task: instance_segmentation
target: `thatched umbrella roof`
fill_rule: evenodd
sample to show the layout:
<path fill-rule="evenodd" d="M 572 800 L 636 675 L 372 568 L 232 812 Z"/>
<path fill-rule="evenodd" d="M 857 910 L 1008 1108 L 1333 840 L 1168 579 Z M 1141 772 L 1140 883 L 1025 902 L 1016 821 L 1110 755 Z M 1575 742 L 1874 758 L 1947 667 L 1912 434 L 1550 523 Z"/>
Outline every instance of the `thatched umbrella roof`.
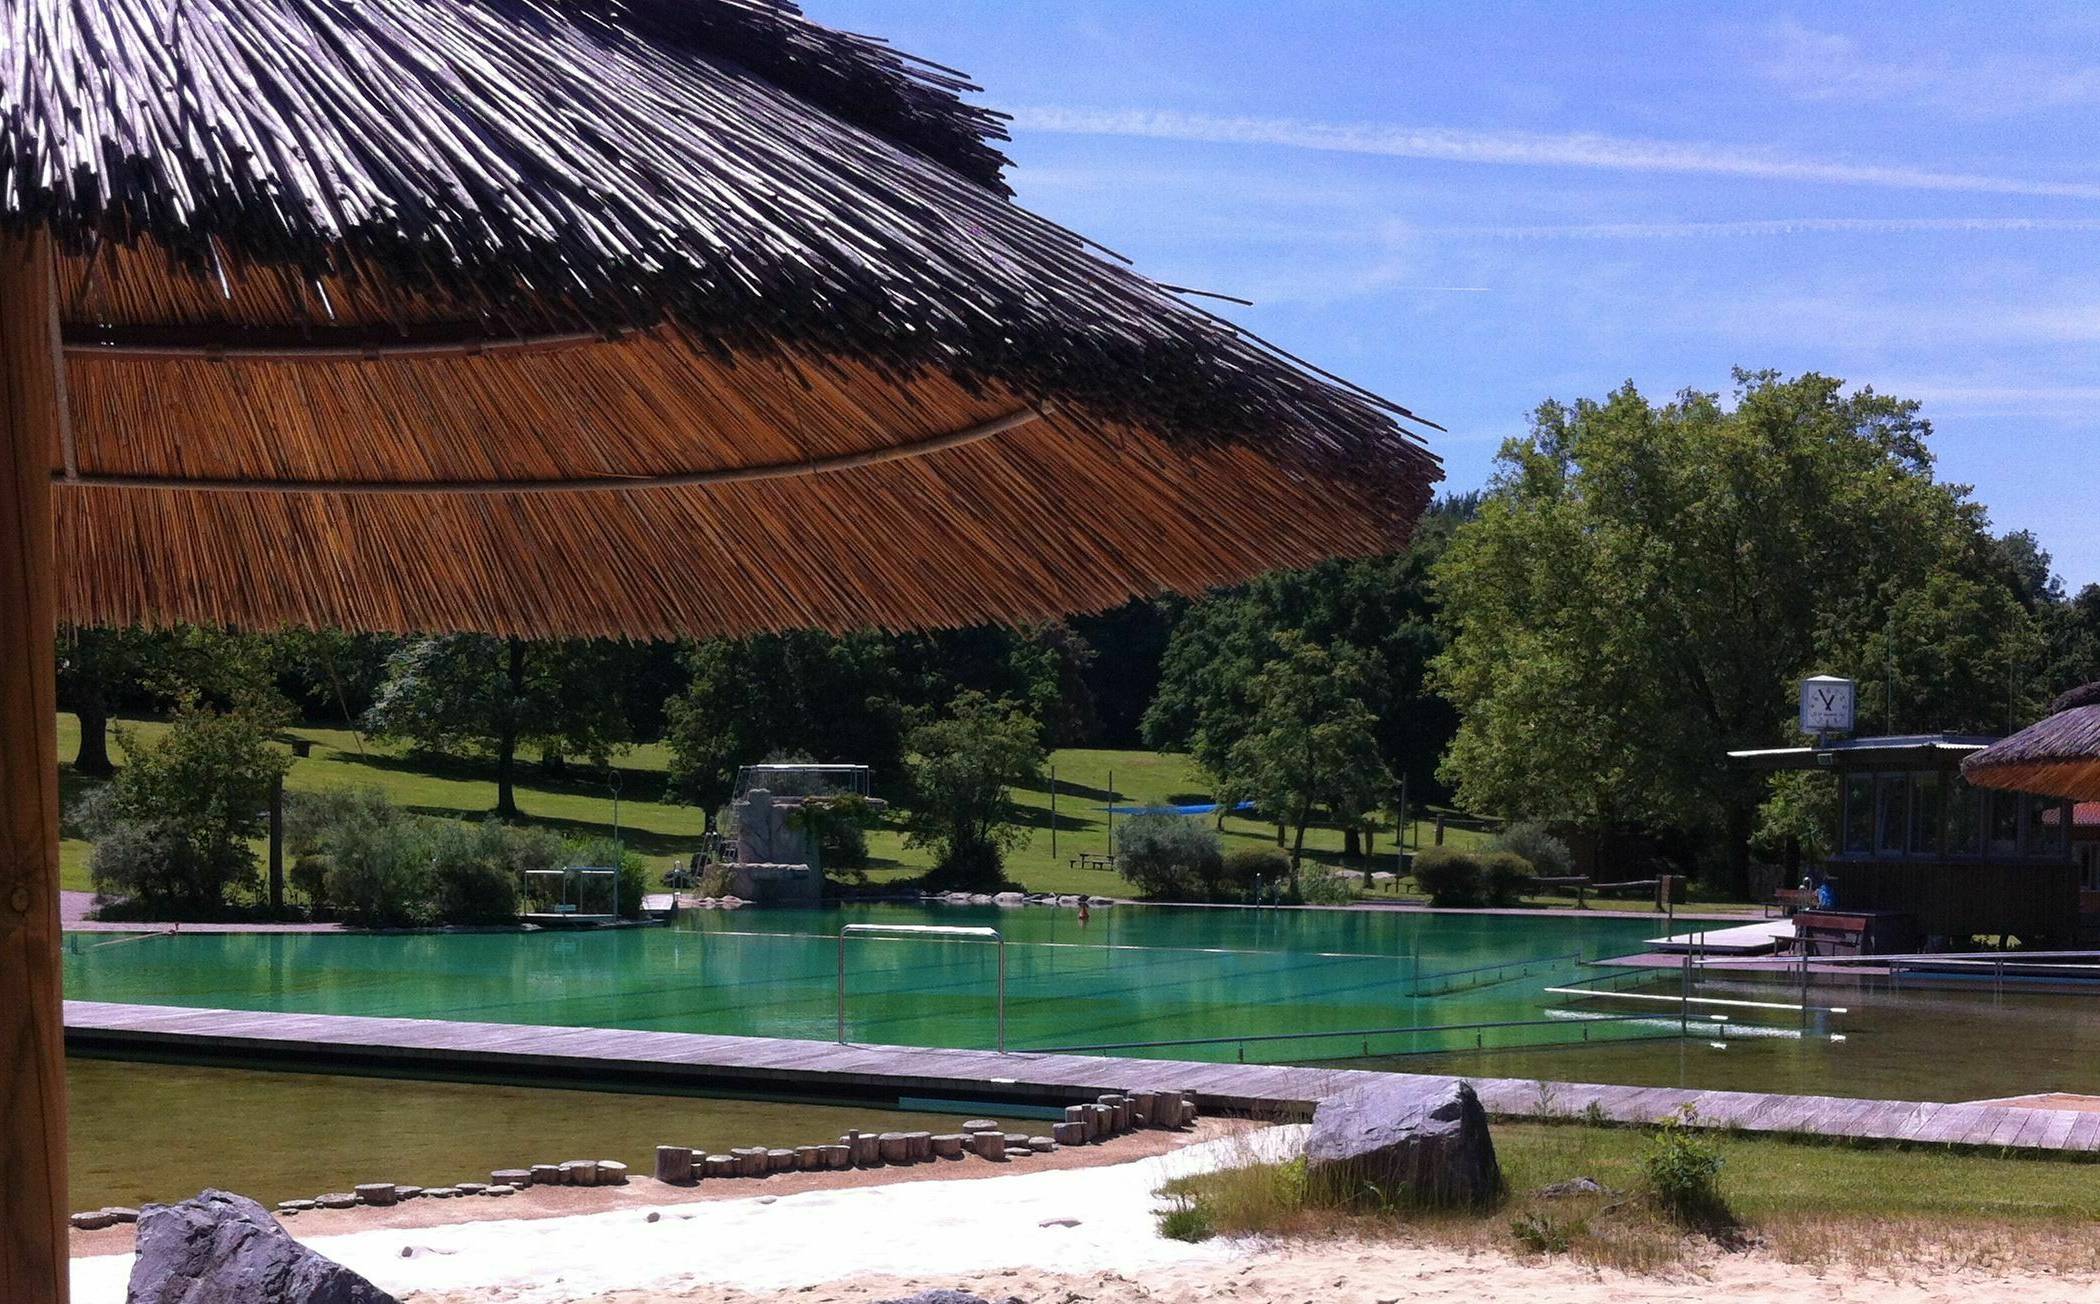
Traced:
<path fill-rule="evenodd" d="M 2083 801 L 2100 800 L 2100 681 L 2069 691 L 2053 702 L 2051 716 L 1963 760 L 1962 775 L 1972 784 Z"/>
<path fill-rule="evenodd" d="M 62 618 L 93 623 L 207 622 L 584 634 L 706 634 L 797 626 L 924 626 L 1047 616 L 1400 543 L 1439 475 L 1433 457 L 1395 422 L 1402 409 L 1294 362 L 1008 199 L 998 116 L 963 102 L 961 77 L 759 0 L 0 0 L 0 226 L 54 235 L 71 428 L 54 449 Z"/>

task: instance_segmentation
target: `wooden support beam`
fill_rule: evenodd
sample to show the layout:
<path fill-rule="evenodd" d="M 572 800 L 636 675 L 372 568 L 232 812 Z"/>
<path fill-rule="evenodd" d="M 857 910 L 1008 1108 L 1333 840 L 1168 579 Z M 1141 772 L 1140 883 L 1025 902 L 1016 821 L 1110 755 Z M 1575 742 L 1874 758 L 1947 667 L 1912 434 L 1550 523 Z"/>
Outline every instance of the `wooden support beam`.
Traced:
<path fill-rule="evenodd" d="M 60 969 L 59 820 L 55 718 L 55 583 L 51 472 L 64 432 L 63 368 L 51 251 L 47 235 L 0 235 L 0 1300 L 62 1304 L 68 1293 L 66 1110 Z"/>

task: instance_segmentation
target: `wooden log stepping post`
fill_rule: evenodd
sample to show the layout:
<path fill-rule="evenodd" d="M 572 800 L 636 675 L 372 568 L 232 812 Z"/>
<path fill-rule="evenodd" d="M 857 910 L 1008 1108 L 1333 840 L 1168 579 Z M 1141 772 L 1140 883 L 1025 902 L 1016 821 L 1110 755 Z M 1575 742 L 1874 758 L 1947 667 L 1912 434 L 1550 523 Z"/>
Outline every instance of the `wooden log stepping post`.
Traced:
<path fill-rule="evenodd" d="M 960 1134 L 939 1134 L 931 1137 L 930 1142 L 933 1154 L 939 1159 L 956 1160 L 964 1157 L 964 1137 Z"/>
<path fill-rule="evenodd" d="M 689 1147 L 677 1146 L 657 1146 L 655 1153 L 654 1179 L 669 1184 L 686 1184 L 692 1182 L 694 1176 L 693 1153 Z"/>
<path fill-rule="evenodd" d="M 507 1169 L 491 1171 L 490 1178 L 490 1185 L 507 1185 L 520 1190 L 532 1186 L 534 1179 L 532 1172 L 527 1169 Z"/>
<path fill-rule="evenodd" d="M 703 1163 L 703 1175 L 708 1178 L 729 1178 L 739 1176 L 741 1164 L 738 1156 L 727 1154 L 712 1154 L 706 1156 Z"/>

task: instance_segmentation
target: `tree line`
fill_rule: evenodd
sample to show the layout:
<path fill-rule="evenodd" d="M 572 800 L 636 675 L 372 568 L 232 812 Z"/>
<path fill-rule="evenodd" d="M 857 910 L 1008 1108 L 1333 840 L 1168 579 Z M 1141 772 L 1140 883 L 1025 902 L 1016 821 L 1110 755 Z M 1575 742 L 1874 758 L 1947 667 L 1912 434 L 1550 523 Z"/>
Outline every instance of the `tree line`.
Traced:
<path fill-rule="evenodd" d="M 1188 751 L 1206 771 L 1222 810 L 1249 801 L 1297 858 L 1309 827 L 1341 828 L 1350 843 L 1391 817 L 1403 779 L 1414 798 L 1553 826 L 1592 861 L 1650 856 L 1740 889 L 1753 846 L 1804 833 L 1821 814 L 1807 790 L 1730 768 L 1726 750 L 1790 738 L 1795 683 L 1819 671 L 1858 679 L 1863 731 L 2004 731 L 2027 722 L 2056 691 L 2100 676 L 2100 584 L 2069 595 L 2031 534 L 1998 534 L 1968 488 L 1938 479 L 1920 406 L 1816 374 L 1736 373 L 1732 390 L 1651 399 L 1629 384 L 1600 399 L 1544 403 L 1500 452 L 1488 487 L 1438 502 L 1402 552 L 1279 573 L 1192 600 L 1166 597 L 1041 626 L 907 634 L 798 632 L 676 643 L 208 631 L 68 631 L 59 648 L 61 704 L 81 717 L 80 773 L 109 773 L 109 722 L 120 714 L 195 706 L 342 723 L 422 753 L 478 758 L 494 771 L 498 816 L 513 817 L 522 766 L 558 777 L 574 765 L 601 766 L 640 741 L 668 745 L 673 796 L 711 811 L 726 802 L 739 765 L 788 758 L 870 764 L 884 793 L 915 806 L 913 833 L 958 880 L 993 881 L 1013 830 L 1003 795 L 1055 746 L 1139 746 Z"/>

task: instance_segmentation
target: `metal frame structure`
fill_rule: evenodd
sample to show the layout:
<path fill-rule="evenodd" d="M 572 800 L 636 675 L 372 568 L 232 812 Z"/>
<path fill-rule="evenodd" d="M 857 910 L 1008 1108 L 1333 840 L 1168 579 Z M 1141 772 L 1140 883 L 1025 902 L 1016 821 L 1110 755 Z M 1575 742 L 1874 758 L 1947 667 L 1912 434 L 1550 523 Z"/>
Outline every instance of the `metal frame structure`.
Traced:
<path fill-rule="evenodd" d="M 1006 1053 L 1006 995 L 1007 973 L 1006 939 L 999 929 L 987 926 L 846 924 L 839 931 L 837 949 L 837 991 L 836 1002 L 837 1044 L 844 1045 L 847 1041 L 846 1008 L 847 990 L 846 943 L 849 937 L 862 935 L 929 936 L 994 942 L 998 949 L 996 1050 L 1001 1054 Z"/>

